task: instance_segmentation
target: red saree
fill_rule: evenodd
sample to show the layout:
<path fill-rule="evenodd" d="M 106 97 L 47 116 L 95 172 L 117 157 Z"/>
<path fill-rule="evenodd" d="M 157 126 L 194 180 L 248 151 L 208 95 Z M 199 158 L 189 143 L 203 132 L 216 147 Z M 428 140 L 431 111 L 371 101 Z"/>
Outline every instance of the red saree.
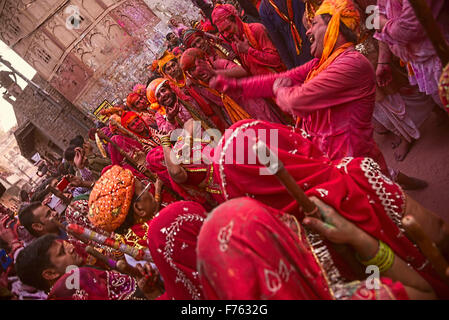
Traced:
<path fill-rule="evenodd" d="M 165 293 L 157 299 L 198 300 L 203 299 L 203 294 L 199 282 L 198 274 L 196 268 L 196 248 L 197 238 L 206 215 L 206 210 L 196 202 L 178 201 L 161 210 L 157 216 L 151 220 L 148 232 L 148 246 L 154 261 L 164 281 L 165 289 Z"/>
<path fill-rule="evenodd" d="M 296 216 L 301 221 L 304 214 L 299 211 L 296 203 L 274 175 L 260 175 L 260 169 L 265 167 L 256 161 L 251 164 L 236 164 L 243 151 L 246 157 L 257 139 L 262 139 L 264 131 L 268 137 L 264 140 L 273 152 L 277 152 L 279 158 L 287 170 L 304 190 L 308 196 L 316 196 L 334 208 L 343 216 L 374 237 L 387 243 L 397 255 L 413 266 L 429 283 L 440 297 L 449 297 L 449 289 L 438 277 L 426 258 L 404 234 L 401 221 L 404 213 L 406 196 L 400 187 L 383 174 L 377 164 L 371 158 L 344 158 L 340 160 L 331 161 L 307 139 L 307 134 L 303 131 L 282 125 L 258 121 L 245 120 L 235 124 L 226 133 L 214 151 L 214 182 L 221 186 L 222 195 L 216 195 L 217 202 L 221 203 L 229 199 L 245 196 L 249 196 L 271 207 Z M 278 132 L 278 143 L 269 141 L 270 132 Z M 242 139 L 245 135 L 251 138 Z"/>
<path fill-rule="evenodd" d="M 113 271 L 105 271 L 87 267 L 79 267 L 80 284 L 79 289 L 68 289 L 66 283 L 67 279 L 70 282 L 67 278 L 72 275 L 74 271 L 67 273 L 60 278 L 58 280 L 49 292 L 48 300 L 127 300 L 132 299 L 137 287 L 137 283 L 132 277 Z"/>
<path fill-rule="evenodd" d="M 238 198 L 222 204 L 213 211 L 202 227 L 198 240 L 198 270 L 206 299 L 269 300 L 279 299 L 300 300 L 327 300 L 331 299 L 376 300 L 409 299 L 401 283 L 393 283 L 390 279 L 382 278 L 379 290 L 368 289 L 364 282 L 358 281 L 347 283 L 335 280 L 335 266 L 324 268 L 313 247 L 309 245 L 305 230 L 290 216 L 249 198 Z M 327 267 L 333 262 L 328 259 Z"/>

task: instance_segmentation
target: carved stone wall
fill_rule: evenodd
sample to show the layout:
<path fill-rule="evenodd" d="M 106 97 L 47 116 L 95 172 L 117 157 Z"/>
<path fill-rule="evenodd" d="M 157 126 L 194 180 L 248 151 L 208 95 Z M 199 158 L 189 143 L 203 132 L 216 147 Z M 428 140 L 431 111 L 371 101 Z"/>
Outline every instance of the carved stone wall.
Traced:
<path fill-rule="evenodd" d="M 167 22 L 172 17 L 183 17 L 186 25 L 192 20 L 199 17 L 199 10 L 188 0 L 0 0 L 0 38 L 37 70 L 42 79 L 48 82 L 83 113 L 92 117 L 92 111 L 105 99 L 112 101 L 116 99 L 123 100 L 137 82 L 145 83 L 148 75 L 148 67 L 154 59 L 157 52 L 164 42 L 166 33 L 170 31 Z"/>
<path fill-rule="evenodd" d="M 16 132 L 17 141 L 22 153 L 26 158 L 30 159 L 35 152 L 39 152 L 43 157 L 47 153 L 57 156 L 62 156 L 62 151 L 68 146 L 68 142 L 78 134 L 86 136 L 89 128 L 94 126 L 86 115 L 81 112 L 71 103 L 53 88 L 43 79 L 39 75 L 35 75 L 32 80 L 36 84 L 51 95 L 59 104 L 56 106 L 47 101 L 33 91 L 30 86 L 26 87 L 13 104 L 14 111 L 18 122 L 18 128 Z M 20 134 L 28 126 L 27 130 L 31 130 L 32 134 Z"/>

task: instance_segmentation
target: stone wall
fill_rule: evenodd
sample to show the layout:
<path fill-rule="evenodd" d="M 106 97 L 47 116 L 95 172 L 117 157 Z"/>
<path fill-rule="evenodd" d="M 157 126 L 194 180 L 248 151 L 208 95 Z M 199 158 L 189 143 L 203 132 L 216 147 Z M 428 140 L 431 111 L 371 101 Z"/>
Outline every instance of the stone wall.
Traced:
<path fill-rule="evenodd" d="M 93 127 L 93 122 L 75 107 L 38 75 L 31 80 L 41 88 L 47 92 L 58 102 L 57 107 L 33 91 L 33 89 L 28 85 L 19 96 L 13 105 L 14 111 L 18 120 L 18 130 L 29 123 L 35 128 L 33 132 L 32 146 L 34 143 L 35 151 L 41 151 L 43 156 L 46 151 L 54 154 L 61 152 L 68 146 L 68 142 L 78 134 L 86 136 L 89 128 Z M 18 141 L 20 146 L 22 141 Z M 55 145 L 53 147 L 50 141 Z"/>
<path fill-rule="evenodd" d="M 189 21 L 199 17 L 199 11 L 190 0 L 15 0 L 2 0 L 0 8 L 0 38 L 25 60 L 36 69 L 40 76 L 49 83 L 85 114 L 90 114 L 105 99 L 112 101 L 116 99 L 123 100 L 137 82 L 146 82 L 149 67 L 154 59 L 156 54 L 164 42 L 166 33 L 170 31 L 167 25 L 168 20 L 173 17 L 182 17 L 188 26 Z"/>

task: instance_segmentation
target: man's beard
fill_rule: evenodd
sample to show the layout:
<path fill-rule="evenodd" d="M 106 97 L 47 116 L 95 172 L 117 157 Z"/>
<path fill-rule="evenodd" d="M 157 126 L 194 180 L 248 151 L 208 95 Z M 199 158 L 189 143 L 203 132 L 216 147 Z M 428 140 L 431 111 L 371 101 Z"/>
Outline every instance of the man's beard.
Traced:
<path fill-rule="evenodd" d="M 170 94 L 171 100 L 170 98 L 171 102 L 167 105 L 164 105 L 164 107 L 169 108 L 173 107 L 176 103 L 177 101 L 177 97 L 175 93 L 171 93 L 171 96 Z"/>

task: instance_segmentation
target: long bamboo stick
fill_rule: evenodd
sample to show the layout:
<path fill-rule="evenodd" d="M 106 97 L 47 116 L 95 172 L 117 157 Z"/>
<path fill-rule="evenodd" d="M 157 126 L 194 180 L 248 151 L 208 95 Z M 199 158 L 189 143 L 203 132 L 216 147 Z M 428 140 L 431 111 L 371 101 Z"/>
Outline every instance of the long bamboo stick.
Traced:
<path fill-rule="evenodd" d="M 274 174 L 285 187 L 290 194 L 297 202 L 302 208 L 306 216 L 307 215 L 314 215 L 318 213 L 318 209 L 316 205 L 309 199 L 302 189 L 298 185 L 292 176 L 288 172 L 285 168 L 282 162 L 269 148 L 263 141 L 259 140 L 253 147 L 253 150 L 256 154 L 260 162 L 266 166 L 270 173 Z M 261 156 L 265 154 L 269 160 L 268 162 Z"/>
<path fill-rule="evenodd" d="M 402 220 L 403 226 L 407 234 L 418 246 L 422 252 L 427 258 L 442 279 L 449 285 L 449 275 L 446 274 L 449 269 L 449 265 L 435 244 L 425 233 L 419 224 L 414 217 L 410 215 L 406 215 Z"/>

